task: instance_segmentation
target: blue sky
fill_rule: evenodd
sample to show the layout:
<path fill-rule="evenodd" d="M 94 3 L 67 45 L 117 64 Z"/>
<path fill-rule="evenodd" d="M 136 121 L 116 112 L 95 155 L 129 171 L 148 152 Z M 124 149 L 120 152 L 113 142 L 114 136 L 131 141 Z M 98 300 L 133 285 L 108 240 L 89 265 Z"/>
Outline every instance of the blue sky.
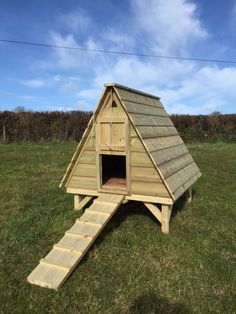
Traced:
<path fill-rule="evenodd" d="M 88 1 L 8 0 L 0 0 L 0 39 L 7 39 L 45 43 L 57 45 L 123 51 L 138 52 L 148 54 L 230 60 L 236 61 L 236 0 L 194 0 L 126 0 L 118 1 L 112 0 Z M 93 110 L 105 82 L 115 82 L 158 95 L 169 113 L 188 114 L 207 114 L 217 110 L 223 113 L 236 113 L 236 64 L 223 64 L 148 58 L 133 56 L 113 55 L 9 44 L 0 42 L 0 110 L 12 110 L 19 105 L 31 110 Z"/>

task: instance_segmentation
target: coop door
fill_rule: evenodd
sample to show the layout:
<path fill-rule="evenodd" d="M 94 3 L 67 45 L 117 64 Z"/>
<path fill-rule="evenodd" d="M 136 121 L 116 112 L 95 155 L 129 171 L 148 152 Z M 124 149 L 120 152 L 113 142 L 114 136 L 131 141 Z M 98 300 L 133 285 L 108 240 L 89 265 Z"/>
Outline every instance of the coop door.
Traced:
<path fill-rule="evenodd" d="M 124 122 L 100 122 L 100 149 L 102 150 L 121 151 L 125 151 L 126 128 Z"/>

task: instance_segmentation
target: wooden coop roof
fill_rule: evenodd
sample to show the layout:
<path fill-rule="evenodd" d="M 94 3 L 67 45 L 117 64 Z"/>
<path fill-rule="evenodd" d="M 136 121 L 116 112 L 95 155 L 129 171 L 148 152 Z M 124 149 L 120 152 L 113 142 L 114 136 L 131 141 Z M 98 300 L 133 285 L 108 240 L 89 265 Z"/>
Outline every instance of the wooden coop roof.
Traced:
<path fill-rule="evenodd" d="M 114 83 L 107 83 L 101 97 L 84 133 L 82 138 L 62 180 L 60 186 L 65 185 L 87 137 L 99 112 L 104 95 L 112 88 L 116 94 L 131 123 L 135 129 L 146 151 L 160 175 L 172 198 L 175 200 L 183 194 L 201 175 L 199 170 L 188 150 L 183 142 L 161 102 L 159 97 L 133 89 Z"/>

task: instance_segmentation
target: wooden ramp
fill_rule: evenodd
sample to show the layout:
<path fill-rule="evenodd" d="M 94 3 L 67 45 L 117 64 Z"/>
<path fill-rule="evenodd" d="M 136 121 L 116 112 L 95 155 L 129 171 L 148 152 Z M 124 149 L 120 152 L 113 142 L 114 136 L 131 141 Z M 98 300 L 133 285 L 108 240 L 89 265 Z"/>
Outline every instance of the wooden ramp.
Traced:
<path fill-rule="evenodd" d="M 86 253 L 92 244 L 114 213 L 124 199 L 124 195 L 108 194 L 102 193 L 99 196 L 85 212 L 68 231 L 66 231 L 64 236 L 58 243 L 53 246 L 53 248 L 44 259 L 41 259 L 38 265 L 26 279 L 29 283 L 53 289 L 58 289 L 65 281 Z"/>

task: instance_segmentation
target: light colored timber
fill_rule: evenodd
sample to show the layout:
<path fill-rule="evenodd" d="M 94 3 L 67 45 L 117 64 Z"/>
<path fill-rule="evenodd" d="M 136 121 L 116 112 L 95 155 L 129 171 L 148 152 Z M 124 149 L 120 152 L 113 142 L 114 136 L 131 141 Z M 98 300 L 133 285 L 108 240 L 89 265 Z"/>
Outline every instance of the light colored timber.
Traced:
<path fill-rule="evenodd" d="M 71 231 L 66 232 L 65 236 L 55 245 L 51 251 L 45 258 L 41 260 L 39 264 L 27 278 L 28 282 L 45 287 L 53 289 L 58 289 L 65 281 L 91 246 L 98 235 L 124 199 L 124 196 L 110 195 L 112 200 L 109 214 L 107 215 L 108 219 L 103 220 L 103 222 L 100 226 L 96 226 L 92 236 L 77 236 L 70 234 Z M 96 221 L 95 214 L 86 213 L 79 218 L 82 224 L 78 224 L 78 220 L 70 230 L 77 227 L 77 232 L 83 234 L 84 229 L 80 230 L 84 225 L 83 216 L 87 216 L 85 220 L 90 219 L 92 220 L 92 225 Z M 101 195 L 102 202 L 103 201 L 109 202 L 109 194 Z M 98 217 L 98 221 L 100 221 L 103 215 L 99 212 Z M 113 200 L 119 200 L 115 203 Z M 102 203 L 101 208 L 102 210 Z"/>
<path fill-rule="evenodd" d="M 125 86 L 115 83 L 109 82 L 110 83 L 105 83 L 104 86 L 107 87 L 114 87 L 114 89 L 121 89 L 123 91 L 127 90 L 128 91 L 131 93 L 133 93 L 146 96 L 149 97 L 159 100 L 161 98 L 155 95 L 153 95 L 149 93 L 144 92 Z"/>
<path fill-rule="evenodd" d="M 137 114 L 132 114 L 132 118 L 136 126 L 151 126 L 149 125 L 158 126 L 173 126 L 173 122 L 171 120 L 168 116 L 164 117 L 150 116 L 141 115 Z"/>
<path fill-rule="evenodd" d="M 96 164 L 92 164 L 80 163 L 75 167 L 73 174 L 77 176 L 86 177 L 91 177 L 96 178 Z"/>
<path fill-rule="evenodd" d="M 162 204 L 161 217 L 161 229 L 163 233 L 168 234 L 169 232 L 169 223 L 171 214 L 172 206 L 170 206 Z"/>
<path fill-rule="evenodd" d="M 164 163 L 171 160 L 175 160 L 174 159 L 184 155 L 189 152 L 188 151 L 188 150 L 184 144 L 182 144 L 180 145 L 163 149 L 160 151 L 155 151 L 151 153 L 151 155 L 158 166 L 159 166 Z"/>
<path fill-rule="evenodd" d="M 91 190 L 97 190 L 97 183 L 94 178 L 88 177 L 86 177 L 72 176 L 70 180 L 69 179 L 68 188 L 71 188 L 86 189 Z M 85 194 L 87 194 L 86 192 Z"/>
<path fill-rule="evenodd" d="M 197 180 L 201 175 L 202 174 L 198 171 L 195 175 L 192 176 L 175 191 L 174 191 L 173 195 L 174 193 L 175 200 L 176 200 L 187 191 L 187 189 L 191 187 Z"/>
<path fill-rule="evenodd" d="M 175 191 L 184 183 L 190 179 L 199 171 L 195 163 L 193 161 L 192 163 L 183 168 L 167 178 L 166 180 L 173 191 Z"/>
<path fill-rule="evenodd" d="M 73 188 L 67 188 L 66 191 L 67 193 L 74 194 L 88 195 L 91 196 L 98 196 L 99 192 L 96 190 L 83 189 Z"/>
<path fill-rule="evenodd" d="M 98 215 L 102 214 L 100 215 L 105 215 L 107 218 L 108 213 L 104 211 L 98 210 L 100 211 L 90 210 L 92 209 L 87 209 L 86 212 L 89 213 Z"/>
<path fill-rule="evenodd" d="M 153 182 L 135 181 L 131 181 L 131 189 L 132 193 L 137 194 L 143 195 L 147 195 L 165 197 L 169 198 L 169 194 L 166 188 L 163 183 L 157 182 Z"/>
<path fill-rule="evenodd" d="M 188 190 L 188 201 L 187 199 L 188 203 L 190 203 L 192 202 L 192 188 L 191 186 Z"/>
<path fill-rule="evenodd" d="M 142 136 L 143 139 L 148 138 L 154 138 L 158 137 L 174 135 L 178 134 L 177 131 L 174 126 L 154 126 L 150 125 L 152 126 L 137 126 L 137 128 Z"/>
<path fill-rule="evenodd" d="M 67 271 L 70 269 L 70 265 L 68 265 L 61 263 L 60 264 L 58 263 L 53 262 L 48 260 L 44 258 L 40 260 L 40 264 L 45 264 L 52 267 L 60 268 Z"/>
<path fill-rule="evenodd" d="M 162 222 L 162 213 L 156 206 L 151 203 L 144 203 L 145 205 L 158 220 L 161 224 Z"/>
<path fill-rule="evenodd" d="M 70 167 L 66 184 L 67 193 L 96 196 L 100 193 L 109 194 L 125 195 L 124 200 L 144 200 L 148 203 L 158 203 L 171 206 L 198 178 L 201 174 L 159 99 L 147 94 L 115 84 L 108 83 L 94 113 L 93 118 L 88 126 L 86 136 L 82 139 L 83 143 L 73 160 L 74 165 Z M 103 172 L 105 157 L 102 164 L 102 155 L 126 156 L 126 176 L 119 174 L 119 169 L 110 174 Z M 97 215 L 97 207 L 96 200 L 84 217 L 94 222 L 94 226 L 104 222 L 106 215 L 101 213 Z M 120 163 L 117 157 L 117 165 L 114 156 L 114 167 L 119 167 Z M 163 227 L 165 224 L 164 219 L 165 208 L 163 214 Z M 95 214 L 99 217 L 90 216 Z"/>
<path fill-rule="evenodd" d="M 81 195 L 74 195 L 74 209 L 77 210 L 79 209 L 79 205 L 81 202 L 83 198 L 83 196 Z"/>
<path fill-rule="evenodd" d="M 167 115 L 164 109 L 162 108 L 146 106 L 139 103 L 133 103 L 128 101 L 124 101 L 124 104 L 127 109 L 128 113 L 129 111 L 132 116 L 132 112 L 134 114 L 141 114 L 150 116 L 157 115 L 167 116 Z"/>
<path fill-rule="evenodd" d="M 73 237 L 87 238 L 93 238 L 91 236 L 87 235 L 83 235 L 79 233 L 68 231 L 67 232 L 66 230 L 65 235 L 72 236 L 72 237 L 75 236 Z"/>
<path fill-rule="evenodd" d="M 80 210 L 84 208 L 93 198 L 92 196 L 86 196 L 78 202 L 77 199 L 77 195 L 74 195 L 75 201 L 76 199 L 75 204 L 75 210 Z"/>
<path fill-rule="evenodd" d="M 185 154 L 180 156 L 167 162 L 160 165 L 159 168 L 162 172 L 163 175 L 165 179 L 170 176 L 174 174 L 176 172 L 180 170 L 186 166 L 193 162 L 193 160 L 192 156 L 188 153 Z"/>
<path fill-rule="evenodd" d="M 153 152 L 153 151 L 170 147 L 183 143 L 183 141 L 179 136 L 179 135 L 174 134 L 176 135 L 172 135 L 164 137 L 148 138 L 144 140 L 146 146 L 148 150 L 148 151 Z"/>
<path fill-rule="evenodd" d="M 53 249 L 59 250 L 71 253 L 76 253 L 80 255 L 82 254 L 81 250 L 77 249 L 78 248 L 67 246 L 69 245 L 65 246 L 60 244 L 54 244 L 53 247 Z"/>
<path fill-rule="evenodd" d="M 127 197 L 125 198 L 130 201 L 138 201 L 145 202 L 158 203 L 170 205 L 173 204 L 173 200 L 170 198 L 161 197 L 149 196 L 133 194 L 125 196 Z"/>

